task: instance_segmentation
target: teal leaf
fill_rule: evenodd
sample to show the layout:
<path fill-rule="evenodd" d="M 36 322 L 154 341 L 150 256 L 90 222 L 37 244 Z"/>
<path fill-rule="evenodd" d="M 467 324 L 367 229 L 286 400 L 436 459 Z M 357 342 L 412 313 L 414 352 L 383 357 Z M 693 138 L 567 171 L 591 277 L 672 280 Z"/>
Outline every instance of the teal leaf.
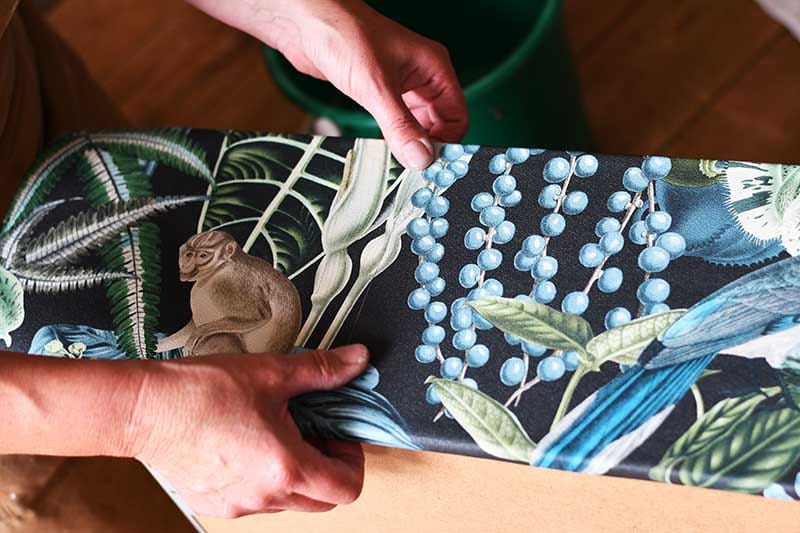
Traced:
<path fill-rule="evenodd" d="M 534 302 L 495 297 L 489 297 L 470 302 L 467 305 L 472 307 L 485 319 L 502 331 L 548 348 L 557 350 L 586 352 L 586 345 L 593 337 L 592 329 L 588 322 L 579 316 L 558 311 L 548 306 Z"/>
<path fill-rule="evenodd" d="M 669 312 L 652 315 L 637 319 L 599 334 L 587 343 L 586 350 L 591 357 L 595 369 L 599 368 L 604 362 L 613 361 L 622 364 L 631 365 L 636 363 L 641 352 L 662 332 L 671 324 L 686 312 L 686 310 L 674 310 Z"/>
<path fill-rule="evenodd" d="M 490 455 L 503 459 L 529 463 L 536 445 L 530 438 L 513 412 L 484 393 L 455 381 L 430 377 L 425 382 L 433 385 L 443 405 L 483 451 Z"/>
<path fill-rule="evenodd" d="M 677 440 L 650 474 L 651 478 L 666 481 L 676 476 L 684 484 L 693 486 L 710 487 L 749 493 L 761 492 L 772 483 L 782 478 L 800 460 L 800 413 L 791 407 L 768 407 L 759 409 L 766 398 L 762 395 L 755 394 L 742 397 L 726 399 L 716 405 L 692 425 L 682 437 Z"/>
<path fill-rule="evenodd" d="M 16 277 L 10 272 L 0 266 L 0 337 L 4 342 L 6 347 L 10 347 L 12 342 L 10 333 L 18 328 L 22 323 L 24 319 L 24 304 L 23 287 Z"/>

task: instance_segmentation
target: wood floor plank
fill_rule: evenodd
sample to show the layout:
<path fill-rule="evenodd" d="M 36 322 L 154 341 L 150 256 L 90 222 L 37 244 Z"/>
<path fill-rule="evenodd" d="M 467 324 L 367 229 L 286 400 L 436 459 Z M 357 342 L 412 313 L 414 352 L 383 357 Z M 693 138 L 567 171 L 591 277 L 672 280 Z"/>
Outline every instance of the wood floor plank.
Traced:
<path fill-rule="evenodd" d="M 578 69 L 590 124 L 594 133 L 598 150 L 609 153 L 650 153 L 664 144 L 685 121 L 705 105 L 718 87 L 725 85 L 760 49 L 781 30 L 752 0 L 674 0 L 667 5 L 659 0 L 641 1 L 633 16 L 623 20 L 620 24 L 585 62 L 579 62 Z"/>
<path fill-rule="evenodd" d="M 669 153 L 714 158 L 731 158 L 747 160 L 800 163 L 800 67 L 800 43 L 787 33 L 782 34 L 778 40 L 760 60 L 732 86 L 715 100 L 702 115 L 680 132 L 664 150 Z"/>
<path fill-rule="evenodd" d="M 603 38 L 610 32 L 623 20 L 630 15 L 634 7 L 638 4 L 640 0 L 609 0 L 597 1 L 575 0 L 563 0 L 563 8 L 565 28 L 571 48 L 575 57 L 580 58 L 589 53 L 592 44 Z"/>

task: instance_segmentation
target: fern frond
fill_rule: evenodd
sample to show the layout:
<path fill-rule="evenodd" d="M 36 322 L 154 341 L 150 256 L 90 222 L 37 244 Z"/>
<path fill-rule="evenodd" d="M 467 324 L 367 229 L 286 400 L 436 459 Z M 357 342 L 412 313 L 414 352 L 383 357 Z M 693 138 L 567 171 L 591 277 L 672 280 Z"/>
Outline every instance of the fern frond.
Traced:
<path fill-rule="evenodd" d="M 13 199 L 11 206 L 4 220 L 3 231 L 7 231 L 18 223 L 23 218 L 41 204 L 59 181 L 75 162 L 76 157 L 82 148 L 88 144 L 88 139 L 83 135 L 74 135 L 65 138 L 43 154 L 27 174 Z"/>
<path fill-rule="evenodd" d="M 47 265 L 18 265 L 8 270 L 15 275 L 26 291 L 50 293 L 73 291 L 96 286 L 106 281 L 127 279 L 131 277 L 129 273 L 94 269 L 85 267 Z"/>
<path fill-rule="evenodd" d="M 39 206 L 33 210 L 30 214 L 6 233 L 0 235 L 0 256 L 3 266 L 7 267 L 14 262 L 21 250 L 21 245 L 28 237 L 29 232 L 48 214 L 54 209 L 60 205 L 70 201 L 82 200 L 80 197 L 55 200 Z"/>
<path fill-rule="evenodd" d="M 127 227 L 132 226 L 158 213 L 193 202 L 206 200 L 204 196 L 167 196 L 152 198 L 140 198 L 104 205 L 86 210 L 63 221 L 53 227 L 46 233 L 35 238 L 26 246 L 25 261 L 30 264 L 52 264 L 70 262 L 90 251 L 97 249 L 112 239 Z"/>
<path fill-rule="evenodd" d="M 149 177 L 145 172 L 137 158 L 133 156 L 113 153 L 92 146 L 83 151 L 76 170 L 84 184 L 84 193 L 89 203 L 94 206 L 153 195 Z"/>
<path fill-rule="evenodd" d="M 146 131 L 113 131 L 93 133 L 88 136 L 91 142 L 95 145 L 111 152 L 132 155 L 140 159 L 151 160 L 177 169 L 183 172 L 203 179 L 213 185 L 214 179 L 207 163 L 205 151 L 189 137 L 186 131 L 178 129 L 162 129 Z"/>

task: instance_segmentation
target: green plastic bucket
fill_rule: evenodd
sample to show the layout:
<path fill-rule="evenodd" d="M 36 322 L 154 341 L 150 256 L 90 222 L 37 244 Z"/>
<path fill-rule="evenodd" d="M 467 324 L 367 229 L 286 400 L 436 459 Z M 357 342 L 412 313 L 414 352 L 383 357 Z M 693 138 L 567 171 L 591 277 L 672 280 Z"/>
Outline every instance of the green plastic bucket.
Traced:
<path fill-rule="evenodd" d="M 404 1 L 374 0 L 367 2 L 385 15 L 421 34 L 443 43 L 449 50 L 464 91 L 470 115 L 470 128 L 464 140 L 468 143 L 589 149 L 590 143 L 587 124 L 583 112 L 575 73 L 562 27 L 561 0 L 510 0 L 493 3 L 477 0 Z M 380 136 L 375 120 L 358 105 L 331 85 L 298 72 L 277 51 L 265 48 L 266 62 L 275 81 L 291 100 L 314 116 L 327 118 L 336 124 L 343 135 L 367 137 Z"/>

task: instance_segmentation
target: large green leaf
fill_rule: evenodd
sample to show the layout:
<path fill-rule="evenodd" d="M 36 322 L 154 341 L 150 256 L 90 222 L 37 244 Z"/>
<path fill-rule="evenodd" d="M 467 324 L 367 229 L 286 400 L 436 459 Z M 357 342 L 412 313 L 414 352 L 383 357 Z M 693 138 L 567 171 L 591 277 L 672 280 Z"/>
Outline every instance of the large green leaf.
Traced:
<path fill-rule="evenodd" d="M 430 377 L 425 382 L 433 385 L 443 405 L 483 451 L 490 455 L 503 459 L 529 463 L 536 445 L 530 438 L 515 415 L 510 410 L 487 395 L 479 391 L 455 381 Z"/>
<path fill-rule="evenodd" d="M 502 331 L 551 349 L 558 350 L 586 352 L 586 345 L 593 337 L 592 329 L 587 321 L 576 315 L 558 311 L 548 306 L 534 302 L 495 297 L 487 297 L 466 304 L 472 307 L 485 319 Z"/>
<path fill-rule="evenodd" d="M 687 485 L 719 488 L 741 492 L 756 493 L 783 477 L 800 460 L 800 412 L 790 407 L 772 407 L 760 408 L 765 399 L 764 395 L 750 395 L 739 398 L 730 398 L 718 403 L 694 424 L 668 451 L 657 466 L 652 469 L 650 475 L 654 479 L 668 481 L 676 474 L 679 480 Z"/>
<path fill-rule="evenodd" d="M 11 338 L 10 333 L 19 327 L 22 323 L 24 319 L 24 299 L 22 286 L 15 276 L 10 272 L 0 266 L 0 337 L 5 343 L 6 347 L 11 347 Z"/>
<path fill-rule="evenodd" d="M 277 135 L 263 135 L 259 136 L 228 134 L 218 157 L 214 195 L 205 205 L 198 224 L 198 231 L 223 230 L 233 235 L 247 252 L 266 259 L 288 276 L 298 275 L 322 256 L 321 232 L 339 188 L 345 168 L 345 154 L 342 149 L 349 146 L 328 147 L 324 137 Z M 392 183 L 396 172 L 388 177 Z"/>
<path fill-rule="evenodd" d="M 597 368 L 607 361 L 612 361 L 623 364 L 635 364 L 642 351 L 662 332 L 671 324 L 686 312 L 685 310 L 674 310 L 668 312 L 652 315 L 637 319 L 599 334 L 588 342 L 586 350 L 593 360 L 593 365 Z"/>

